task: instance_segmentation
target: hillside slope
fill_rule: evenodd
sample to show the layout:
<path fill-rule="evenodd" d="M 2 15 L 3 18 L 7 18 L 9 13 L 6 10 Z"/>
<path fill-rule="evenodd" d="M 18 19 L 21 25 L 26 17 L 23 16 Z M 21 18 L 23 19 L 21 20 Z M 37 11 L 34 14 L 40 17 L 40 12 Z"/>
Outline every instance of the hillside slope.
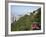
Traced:
<path fill-rule="evenodd" d="M 33 11 L 33 13 L 30 13 L 30 15 L 26 15 L 22 17 L 18 21 L 16 21 L 11 24 L 11 31 L 27 31 L 27 30 L 32 30 L 32 27 L 31 27 L 32 23 L 37 22 L 37 23 L 41 24 L 41 8 L 37 9 L 36 11 Z M 37 13 L 36 12 L 37 11 Z M 35 13 L 36 13 L 36 14 Z M 34 14 L 35 14 L 35 15 Z"/>

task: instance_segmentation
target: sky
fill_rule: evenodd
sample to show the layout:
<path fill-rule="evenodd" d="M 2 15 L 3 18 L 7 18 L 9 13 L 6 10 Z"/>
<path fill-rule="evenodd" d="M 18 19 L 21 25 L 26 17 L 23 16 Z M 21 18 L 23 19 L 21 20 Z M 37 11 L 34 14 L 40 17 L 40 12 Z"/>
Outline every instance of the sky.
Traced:
<path fill-rule="evenodd" d="M 27 13 L 27 12 L 31 12 L 38 9 L 39 8 L 41 7 L 37 6 L 24 6 L 20 5 L 22 6 L 18 5 L 11 5 L 11 12 L 12 16 L 19 15 L 23 15 Z"/>

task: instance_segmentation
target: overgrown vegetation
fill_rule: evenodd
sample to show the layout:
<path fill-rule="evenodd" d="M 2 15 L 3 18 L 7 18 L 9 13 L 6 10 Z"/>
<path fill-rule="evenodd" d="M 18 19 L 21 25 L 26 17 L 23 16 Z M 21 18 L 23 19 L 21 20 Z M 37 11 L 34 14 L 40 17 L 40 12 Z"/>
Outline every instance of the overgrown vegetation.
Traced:
<path fill-rule="evenodd" d="M 35 11 L 33 11 L 33 13 L 30 13 L 30 15 L 26 15 L 22 17 L 18 21 L 16 21 L 11 24 L 11 31 L 27 31 L 27 30 L 33 30 L 31 28 L 32 23 L 37 22 L 38 23 L 41 24 L 41 8 L 37 9 L 36 11 L 39 11 L 35 14 Z M 35 14 L 35 15 L 34 14 Z"/>

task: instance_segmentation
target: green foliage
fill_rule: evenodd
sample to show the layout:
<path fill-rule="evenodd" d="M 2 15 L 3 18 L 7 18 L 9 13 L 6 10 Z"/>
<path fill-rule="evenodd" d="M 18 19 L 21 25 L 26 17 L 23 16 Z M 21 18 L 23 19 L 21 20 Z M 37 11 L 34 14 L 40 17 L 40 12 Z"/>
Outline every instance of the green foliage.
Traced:
<path fill-rule="evenodd" d="M 38 14 L 34 15 L 35 11 L 32 13 L 29 14 L 31 15 L 26 15 L 22 17 L 17 21 L 13 22 L 11 25 L 11 31 L 22 31 L 31 30 L 31 26 L 33 22 L 40 22 L 41 24 L 41 8 L 39 8 L 37 13 Z"/>

